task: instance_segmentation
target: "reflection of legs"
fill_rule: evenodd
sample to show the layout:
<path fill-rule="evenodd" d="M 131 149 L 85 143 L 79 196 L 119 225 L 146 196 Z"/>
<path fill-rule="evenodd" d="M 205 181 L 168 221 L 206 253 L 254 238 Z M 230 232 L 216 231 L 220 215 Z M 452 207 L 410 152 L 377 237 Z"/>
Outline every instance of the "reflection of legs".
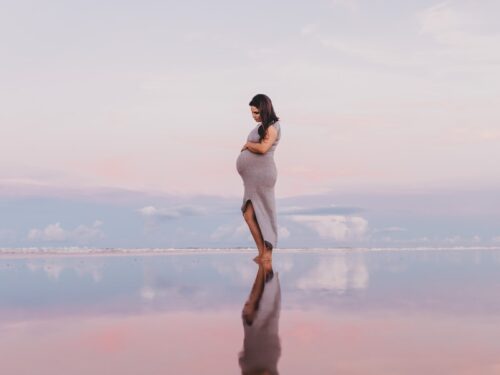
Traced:
<path fill-rule="evenodd" d="M 242 311 L 242 316 L 247 325 L 252 325 L 263 293 L 265 280 L 265 269 L 262 263 L 259 263 L 258 271 L 253 285 L 251 291 L 245 304 Z M 269 263 L 268 261 L 264 263 Z"/>
<path fill-rule="evenodd" d="M 243 215 L 257 246 L 259 252 L 259 256 L 263 255 L 265 250 L 265 246 L 263 238 L 262 233 L 258 224 L 254 209 L 251 200 L 247 200 L 244 209 Z"/>

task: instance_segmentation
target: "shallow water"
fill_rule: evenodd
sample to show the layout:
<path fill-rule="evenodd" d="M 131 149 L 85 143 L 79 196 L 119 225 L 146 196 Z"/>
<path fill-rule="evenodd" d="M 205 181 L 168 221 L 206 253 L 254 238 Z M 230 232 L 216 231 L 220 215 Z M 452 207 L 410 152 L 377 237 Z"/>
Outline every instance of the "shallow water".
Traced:
<path fill-rule="evenodd" d="M 244 373 L 328 374 L 500 374 L 500 250 L 472 249 L 439 250 L 369 251 L 352 249 L 339 251 L 276 251 L 271 269 L 252 262 L 254 251 L 183 251 L 109 254 L 4 255 L 0 255 L 0 374 L 227 374 Z"/>

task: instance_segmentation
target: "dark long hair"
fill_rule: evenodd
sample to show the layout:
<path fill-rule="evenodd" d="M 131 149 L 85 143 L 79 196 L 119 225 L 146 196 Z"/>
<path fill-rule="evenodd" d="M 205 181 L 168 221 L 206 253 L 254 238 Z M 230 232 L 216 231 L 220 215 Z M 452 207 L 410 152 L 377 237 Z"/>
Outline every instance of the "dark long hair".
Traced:
<path fill-rule="evenodd" d="M 258 132 L 260 137 L 259 142 L 263 139 L 266 133 L 269 126 L 280 119 L 276 115 L 270 98 L 264 94 L 256 94 L 252 99 L 249 104 L 251 106 L 258 107 L 262 122 L 261 120 L 262 125 L 259 127 Z"/>

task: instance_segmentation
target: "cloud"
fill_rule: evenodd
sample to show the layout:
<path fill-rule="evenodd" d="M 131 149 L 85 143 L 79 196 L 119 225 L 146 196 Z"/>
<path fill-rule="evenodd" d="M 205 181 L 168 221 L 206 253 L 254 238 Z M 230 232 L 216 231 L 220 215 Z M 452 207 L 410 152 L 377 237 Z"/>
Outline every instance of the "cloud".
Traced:
<path fill-rule="evenodd" d="M 244 222 L 236 226 L 229 224 L 224 224 L 217 227 L 210 235 L 210 239 L 215 240 L 236 239 L 240 239 L 245 238 L 252 241 L 253 239 L 247 224 Z M 278 238 L 288 238 L 290 235 L 290 231 L 286 227 L 278 225 Z"/>
<path fill-rule="evenodd" d="M 79 225 L 70 235 L 71 238 L 76 239 L 80 241 L 90 241 L 94 239 L 101 238 L 103 237 L 103 233 L 100 228 L 103 222 L 96 220 L 93 225 L 89 227 L 84 225 Z"/>
<path fill-rule="evenodd" d="M 499 62 L 500 58 L 500 52 L 497 46 L 500 45 L 500 33 L 485 33 L 484 30 L 488 30 L 490 25 L 495 25 L 496 21 L 488 21 L 489 14 L 500 11 L 500 7 L 493 2 L 480 7 L 473 6 L 467 9 L 466 4 L 453 3 L 449 1 L 446 1 L 427 8 L 417 14 L 417 18 L 420 24 L 420 34 L 430 36 L 437 43 L 447 49 L 442 50 L 442 54 L 451 57 L 460 58 L 460 61 L 466 60 L 478 63 Z"/>
<path fill-rule="evenodd" d="M 32 229 L 29 231 L 28 238 L 30 240 L 55 241 L 65 241 L 67 238 L 67 232 L 61 228 L 59 221 L 58 223 L 48 225 L 44 230 L 36 229 Z"/>
<path fill-rule="evenodd" d="M 89 263 L 79 264 L 70 264 L 62 263 L 56 260 L 48 260 L 46 259 L 42 261 L 32 261 L 27 263 L 27 267 L 30 271 L 35 272 L 41 269 L 46 273 L 49 278 L 56 280 L 58 280 L 63 270 L 73 270 L 77 273 L 79 277 L 83 277 L 87 274 L 89 274 L 96 284 L 102 280 L 103 266 L 102 264 Z"/>
<path fill-rule="evenodd" d="M 239 238 L 243 235 L 247 235 L 247 238 L 251 238 L 251 236 L 248 227 L 245 222 L 244 222 L 236 226 L 232 225 L 224 224 L 217 227 L 214 232 L 210 233 L 210 238 L 214 240 L 226 239 L 235 238 Z"/>
<path fill-rule="evenodd" d="M 308 290 L 322 289 L 325 290 L 335 290 L 343 294 L 348 288 L 363 289 L 367 287 L 369 278 L 369 274 L 367 269 L 361 258 L 348 262 L 345 256 L 341 255 L 331 258 L 321 259 L 317 266 L 302 278 L 298 279 L 296 284 L 299 289 Z"/>
<path fill-rule="evenodd" d="M 453 236 L 444 238 L 443 242 L 448 243 L 457 244 L 470 243 L 474 243 L 481 242 L 481 238 L 479 235 L 475 235 L 468 239 L 463 237 L 459 235 L 455 235 Z"/>
<path fill-rule="evenodd" d="M 340 206 L 332 205 L 327 206 L 313 207 L 292 206 L 281 208 L 278 213 L 281 215 L 344 215 L 348 215 L 361 212 L 364 210 L 360 207 Z"/>
<path fill-rule="evenodd" d="M 146 206 L 142 208 L 137 210 L 143 217 L 151 219 L 164 219 L 169 220 L 181 218 L 187 216 L 197 216 L 206 214 L 206 210 L 202 207 L 191 205 L 186 205 L 184 206 L 173 207 L 167 208 L 157 208 L 153 206 Z"/>
<path fill-rule="evenodd" d="M 39 269 L 43 269 L 49 278 L 57 280 L 58 279 L 59 279 L 61 273 L 64 268 L 65 267 L 61 264 L 53 263 L 46 263 L 42 265 L 41 264 L 33 263 L 29 263 L 28 262 L 27 267 L 30 271 L 35 271 Z"/>
<path fill-rule="evenodd" d="M 28 240 L 34 241 L 55 242 L 75 241 L 78 242 L 88 242 L 105 236 L 100 228 L 102 225 L 102 221 L 96 220 L 90 227 L 85 225 L 80 225 L 72 231 L 63 229 L 60 223 L 50 224 L 43 229 L 34 228 L 29 231 L 28 236 Z"/>
<path fill-rule="evenodd" d="M 382 41 L 378 39 L 368 39 L 324 32 L 319 24 L 306 24 L 299 30 L 302 36 L 318 43 L 326 48 L 334 50 L 339 53 L 359 59 L 369 63 L 391 67 L 410 68 L 422 68 L 431 69 L 434 73 L 438 69 L 445 73 L 452 71 L 476 71 L 479 65 L 483 71 L 490 71 L 497 77 L 496 65 L 500 60 L 500 51 L 497 47 L 500 43 L 500 33 L 493 30 L 496 26 L 496 21 L 491 15 L 500 12 L 500 7 L 497 1 L 484 2 L 480 8 L 473 3 L 461 3 L 446 1 L 417 11 L 413 16 L 417 27 L 410 30 L 415 38 L 422 39 L 423 44 L 402 44 L 400 37 L 396 34 Z M 334 6 L 343 6 L 352 10 L 358 9 L 355 1 L 333 1 Z M 427 36 L 435 44 L 425 45 Z M 414 21 L 408 24 L 413 25 Z"/>
<path fill-rule="evenodd" d="M 373 64 L 379 64 L 392 67 L 397 66 L 407 67 L 417 65 L 415 59 L 409 58 L 406 53 L 402 53 L 391 45 L 384 45 L 379 42 L 374 42 L 368 43 L 362 40 L 350 39 L 337 35 L 332 35 L 322 32 L 317 24 L 310 24 L 302 27 L 300 32 L 303 37 L 308 38 L 318 43 L 325 48 L 332 49 L 342 54 L 360 59 Z"/>
<path fill-rule="evenodd" d="M 357 216 L 325 215 L 327 216 L 299 215 L 294 215 L 289 218 L 295 222 L 303 224 L 317 232 L 322 238 L 332 238 L 339 241 L 349 240 L 362 239 L 366 233 L 368 228 L 368 224 L 367 220 L 361 217 Z"/>

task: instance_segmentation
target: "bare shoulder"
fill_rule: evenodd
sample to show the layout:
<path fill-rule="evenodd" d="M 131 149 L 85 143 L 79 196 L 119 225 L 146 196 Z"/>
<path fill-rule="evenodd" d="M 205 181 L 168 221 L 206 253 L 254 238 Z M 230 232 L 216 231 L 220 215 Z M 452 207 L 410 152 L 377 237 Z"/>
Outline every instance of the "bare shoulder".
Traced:
<path fill-rule="evenodd" d="M 268 130 L 272 131 L 273 132 L 277 132 L 279 125 L 276 125 L 276 123 L 271 124 L 268 128 Z"/>
<path fill-rule="evenodd" d="M 278 132 L 277 127 L 274 126 L 274 124 L 272 124 L 268 127 L 266 136 L 267 134 L 269 137 L 269 135 L 273 137 L 273 138 L 277 136 Z"/>

